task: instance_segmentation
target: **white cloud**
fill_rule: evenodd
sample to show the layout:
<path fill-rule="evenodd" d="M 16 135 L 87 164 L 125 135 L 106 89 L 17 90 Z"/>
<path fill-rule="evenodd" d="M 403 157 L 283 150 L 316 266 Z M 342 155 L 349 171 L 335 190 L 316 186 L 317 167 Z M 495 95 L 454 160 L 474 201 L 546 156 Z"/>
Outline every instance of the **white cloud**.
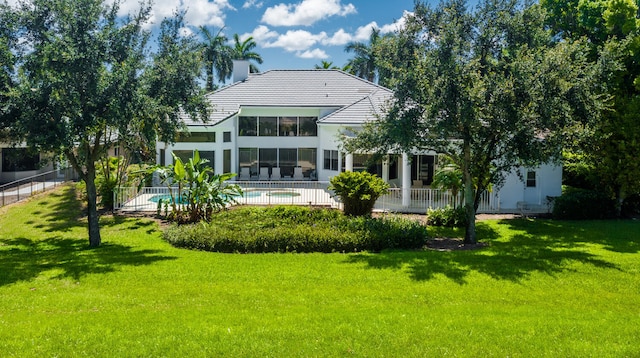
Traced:
<path fill-rule="evenodd" d="M 315 49 L 296 53 L 296 56 L 300 58 L 307 59 L 325 59 L 329 58 L 329 57 L 325 51 L 317 48 Z"/>
<path fill-rule="evenodd" d="M 360 27 L 357 29 L 353 37 L 354 37 L 354 41 L 360 41 L 365 42 L 369 40 L 373 28 L 379 28 L 379 27 L 375 21 L 370 22 L 370 23 Z"/>
<path fill-rule="evenodd" d="M 245 9 L 247 9 L 253 7 L 258 8 L 258 9 L 263 7 L 264 3 L 264 2 L 256 0 L 246 0 L 242 7 Z"/>
<path fill-rule="evenodd" d="M 404 29 L 408 18 L 414 15 L 414 13 L 405 10 L 402 17 L 394 22 L 395 23 L 385 25 L 380 28 L 380 32 L 383 34 L 395 32 Z"/>
<path fill-rule="evenodd" d="M 356 13 L 356 7 L 352 4 L 342 5 L 340 0 L 303 0 L 297 4 L 280 4 L 266 9 L 261 21 L 273 26 L 309 26 L 320 20 L 333 16 L 345 16 L 349 14 Z"/>
<path fill-rule="evenodd" d="M 277 32 L 270 30 L 267 26 L 261 25 L 254 29 L 251 33 L 247 33 L 240 35 L 240 40 L 244 40 L 250 36 L 255 40 L 258 45 L 264 46 L 270 40 L 278 37 L 279 35 Z"/>
<path fill-rule="evenodd" d="M 323 44 L 328 45 L 337 46 L 341 46 L 346 44 L 353 40 L 353 36 L 349 34 L 342 29 L 341 29 L 336 32 L 335 32 L 333 36 L 324 40 L 323 39 Z"/>
<path fill-rule="evenodd" d="M 164 18 L 173 16 L 176 10 L 186 10 L 185 21 L 189 26 L 208 26 L 223 27 L 225 23 L 225 10 L 236 10 L 227 0 L 215 0 L 211 1 L 205 0 L 182 0 L 178 2 L 174 0 L 157 0 L 152 4 L 152 8 L 149 26 L 158 25 Z M 124 15 L 137 12 L 140 8 L 140 4 L 138 0 L 123 0 L 120 5 L 119 14 Z M 107 0 L 110 5 L 115 0 Z"/>
<path fill-rule="evenodd" d="M 272 47 L 282 48 L 289 52 L 300 51 L 304 51 L 327 38 L 326 33 L 322 32 L 319 34 L 313 34 L 307 31 L 301 30 L 291 30 L 284 34 L 279 36 L 276 41 L 264 44 L 263 47 L 274 48 Z"/>

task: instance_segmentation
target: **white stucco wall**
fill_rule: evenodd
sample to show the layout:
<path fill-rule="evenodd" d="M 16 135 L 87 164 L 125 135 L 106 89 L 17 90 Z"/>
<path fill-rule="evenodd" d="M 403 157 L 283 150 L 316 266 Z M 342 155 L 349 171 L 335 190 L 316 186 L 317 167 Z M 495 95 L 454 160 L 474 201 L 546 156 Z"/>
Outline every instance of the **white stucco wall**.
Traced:
<path fill-rule="evenodd" d="M 518 203 L 521 202 L 533 205 L 545 206 L 547 203 L 547 196 L 553 197 L 561 195 L 562 187 L 562 166 L 557 164 L 546 164 L 536 168 L 519 168 L 513 171 L 507 176 L 504 184 L 499 188 L 493 188 L 499 192 L 501 210 L 518 210 Z M 534 170 L 536 173 L 536 188 L 526 188 L 526 174 L 528 170 Z"/>

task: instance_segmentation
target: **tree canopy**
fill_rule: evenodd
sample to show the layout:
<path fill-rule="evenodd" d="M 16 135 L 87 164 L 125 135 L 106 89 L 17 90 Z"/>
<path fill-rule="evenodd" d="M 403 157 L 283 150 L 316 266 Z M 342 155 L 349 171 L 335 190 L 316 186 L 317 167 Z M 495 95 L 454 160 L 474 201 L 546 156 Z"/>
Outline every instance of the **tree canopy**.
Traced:
<path fill-rule="evenodd" d="M 623 202 L 629 195 L 640 192 L 640 163 L 637 159 L 640 155 L 640 23 L 637 1 L 632 0 L 590 0 L 572 1 L 542 0 L 541 5 L 551 13 L 547 20 L 554 32 L 555 38 L 559 41 L 573 41 L 583 37 L 587 38 L 590 48 L 590 59 L 594 64 L 605 63 L 607 76 L 604 81 L 607 92 L 612 100 L 612 107 L 603 113 L 600 121 L 594 123 L 590 136 L 583 137 L 572 150 L 581 156 L 593 169 L 595 181 L 592 185 L 610 194 L 618 203 L 617 208 L 619 213 Z"/>
<path fill-rule="evenodd" d="M 96 202 L 96 163 L 111 147 L 122 146 L 129 150 L 143 150 L 154 153 L 156 136 L 171 142 L 181 124 L 181 113 L 189 113 L 193 118 L 206 119 L 208 110 L 197 81 L 201 63 L 193 39 L 182 37 L 179 30 L 183 26 L 182 13 L 163 21 L 158 39 L 158 50 L 149 57 L 149 33 L 142 28 L 149 17 L 150 7 L 144 3 L 139 11 L 123 19 L 118 17 L 118 2 L 108 6 L 101 0 L 30 0 L 22 3 L 16 11 L 17 25 L 10 37 L 21 41 L 14 41 L 13 53 L 20 54 L 14 63 L 18 75 L 11 77 L 16 83 L 8 94 L 13 110 L 6 116 L 12 120 L 4 123 L 12 138 L 40 151 L 63 155 L 86 183 L 88 211 L 89 244 L 96 247 L 101 243 Z"/>
<path fill-rule="evenodd" d="M 553 45 L 549 33 L 544 28 L 544 13 L 539 6 L 514 0 L 482 0 L 475 9 L 469 9 L 465 0 L 448 0 L 433 8 L 426 2 L 416 3 L 413 16 L 408 19 L 407 26 L 387 46 L 387 57 L 382 62 L 394 79 L 395 98 L 390 104 L 386 116 L 370 123 L 354 138 L 345 142 L 347 150 L 376 152 L 382 154 L 393 152 L 410 152 L 416 148 L 429 150 L 448 155 L 463 172 L 465 206 L 468 216 L 465 243 L 475 243 L 475 213 L 481 193 L 492 184 L 501 184 L 506 174 L 521 165 L 535 166 L 558 157 L 571 125 L 597 117 L 600 112 L 600 102 L 595 94 L 591 75 L 594 70 L 587 60 L 587 47 L 580 43 L 566 42 Z"/>
<path fill-rule="evenodd" d="M 254 39 L 250 36 L 245 39 L 241 41 L 238 34 L 234 34 L 234 38 L 233 57 L 234 60 L 246 60 L 250 62 L 250 73 L 258 73 L 259 71 L 258 67 L 254 63 L 262 64 L 263 60 L 260 54 L 254 51 L 254 50 L 257 45 Z"/>

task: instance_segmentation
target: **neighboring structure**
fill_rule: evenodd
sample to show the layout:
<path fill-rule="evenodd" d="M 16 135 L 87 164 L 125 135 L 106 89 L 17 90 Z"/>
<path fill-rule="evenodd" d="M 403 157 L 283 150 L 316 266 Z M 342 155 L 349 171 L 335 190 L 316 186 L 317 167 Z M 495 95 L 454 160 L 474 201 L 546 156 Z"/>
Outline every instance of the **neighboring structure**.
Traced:
<path fill-rule="evenodd" d="M 209 159 L 216 173 L 238 172 L 237 180 L 316 180 L 325 181 L 345 170 L 366 170 L 379 175 L 394 187 L 403 188 L 403 205 L 409 206 L 411 198 L 410 189 L 427 187 L 431 184 L 437 164 L 437 153 L 427 151 L 389 156 L 388 160 L 366 168 L 367 155 L 340 152 L 340 137 L 358 130 L 361 125 L 383 114 L 384 104 L 394 96 L 391 90 L 338 70 L 275 70 L 250 75 L 245 61 L 234 62 L 234 84 L 207 95 L 214 108 L 208 123 L 193 122 L 185 118 L 190 134 L 180 134 L 175 144 L 157 143 L 157 162 L 162 165 L 173 162 L 172 153 L 183 159 L 189 159 L 196 148 L 202 157 Z M 522 209 L 523 204 L 545 206 L 547 196 L 560 196 L 562 168 L 553 164 L 538 168 L 522 169 L 509 175 L 504 185 L 494 191 L 500 199 L 499 207 L 504 211 Z"/>
<path fill-rule="evenodd" d="M 0 145 L 0 183 L 7 183 L 30 177 L 53 170 L 53 165 L 43 160 L 40 153 L 33 153 L 23 146 L 18 146 L 14 147 L 6 145 Z M 43 161 L 46 165 L 42 165 Z"/>

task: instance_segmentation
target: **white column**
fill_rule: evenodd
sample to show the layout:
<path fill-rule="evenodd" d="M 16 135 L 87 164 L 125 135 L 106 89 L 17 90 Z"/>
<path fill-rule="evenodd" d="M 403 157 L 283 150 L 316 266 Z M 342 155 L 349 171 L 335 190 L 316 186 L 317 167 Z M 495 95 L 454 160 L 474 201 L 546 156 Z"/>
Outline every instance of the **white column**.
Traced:
<path fill-rule="evenodd" d="M 338 173 L 341 173 L 343 168 L 342 167 L 342 157 L 343 155 L 341 151 L 338 151 Z"/>
<path fill-rule="evenodd" d="M 386 182 L 388 183 L 389 181 L 389 157 L 387 156 L 385 156 L 382 162 L 382 179 Z"/>
<path fill-rule="evenodd" d="M 347 155 L 346 153 L 345 164 L 345 170 L 348 171 L 353 171 L 353 154 L 349 153 Z"/>
<path fill-rule="evenodd" d="M 406 207 L 410 207 L 411 197 L 411 164 L 409 155 L 407 153 L 403 153 L 402 156 L 402 206 Z"/>

